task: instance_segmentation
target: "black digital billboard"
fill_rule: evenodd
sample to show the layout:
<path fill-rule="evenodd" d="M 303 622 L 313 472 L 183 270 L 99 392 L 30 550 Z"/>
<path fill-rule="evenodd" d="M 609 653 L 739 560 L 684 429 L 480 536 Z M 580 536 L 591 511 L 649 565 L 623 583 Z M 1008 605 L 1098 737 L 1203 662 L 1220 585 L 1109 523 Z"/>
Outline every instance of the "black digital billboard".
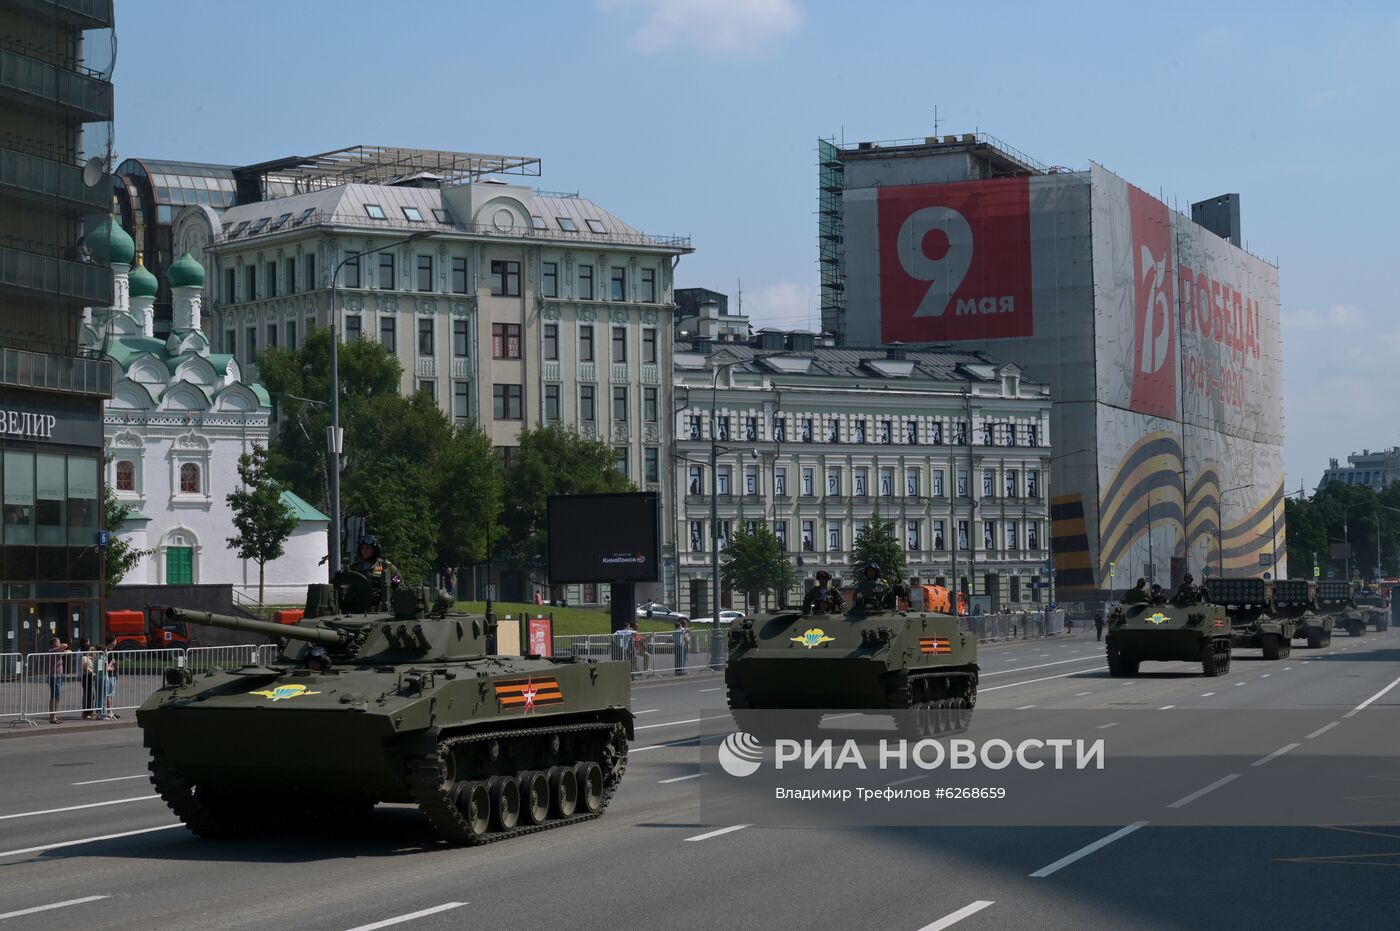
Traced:
<path fill-rule="evenodd" d="M 655 582 L 660 580 L 659 560 L 660 538 L 658 494 L 640 492 L 551 496 L 548 500 L 548 531 L 549 575 L 551 583 Z"/>

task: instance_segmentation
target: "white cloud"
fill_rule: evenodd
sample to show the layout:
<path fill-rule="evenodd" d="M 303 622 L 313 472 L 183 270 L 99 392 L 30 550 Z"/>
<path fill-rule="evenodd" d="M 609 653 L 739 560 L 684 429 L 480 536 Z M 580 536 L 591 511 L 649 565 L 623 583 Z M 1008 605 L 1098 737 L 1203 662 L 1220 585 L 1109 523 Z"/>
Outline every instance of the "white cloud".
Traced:
<path fill-rule="evenodd" d="M 598 7 L 606 12 L 640 10 L 645 16 L 630 38 L 630 44 L 638 51 L 652 55 L 686 43 L 710 54 L 740 54 L 756 52 L 797 31 L 804 13 L 797 0 L 598 0 Z"/>
<path fill-rule="evenodd" d="M 744 293 L 743 309 L 755 330 L 767 326 L 786 330 L 803 329 L 820 329 L 820 311 L 819 290 L 817 286 L 790 281 L 781 281 Z M 730 310 L 737 310 L 731 296 Z"/>
<path fill-rule="evenodd" d="M 1318 91 L 1311 94 L 1307 99 L 1310 106 L 1323 106 L 1354 95 L 1359 92 L 1359 88 L 1353 84 L 1343 87 Z"/>
<path fill-rule="evenodd" d="M 1205 45 L 1215 45 L 1224 41 L 1229 36 L 1229 30 L 1223 27 L 1218 27 L 1206 31 L 1200 34 L 1197 38 L 1198 44 Z"/>
<path fill-rule="evenodd" d="M 1282 316 L 1285 338 L 1290 331 L 1353 331 L 1361 328 L 1365 322 L 1363 313 L 1356 306 L 1341 304 L 1333 304 L 1324 311 L 1306 310 L 1284 312 Z"/>

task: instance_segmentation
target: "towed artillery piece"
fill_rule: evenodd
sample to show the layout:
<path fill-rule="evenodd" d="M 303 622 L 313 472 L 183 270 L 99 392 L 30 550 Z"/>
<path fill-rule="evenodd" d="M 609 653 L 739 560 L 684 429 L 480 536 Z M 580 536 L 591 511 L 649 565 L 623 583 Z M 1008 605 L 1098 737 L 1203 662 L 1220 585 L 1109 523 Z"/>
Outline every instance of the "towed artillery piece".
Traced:
<path fill-rule="evenodd" d="M 957 616 L 940 612 L 902 610 L 896 594 L 862 595 L 857 589 L 845 614 L 783 610 L 743 619 L 729 633 L 729 656 L 725 674 L 729 707 L 738 728 L 752 733 L 766 730 L 764 711 L 782 711 L 795 727 L 817 728 L 823 712 L 891 713 L 919 738 L 965 729 L 976 702 L 978 677 L 977 642 L 970 633 L 959 630 Z M 925 594 L 928 604 L 946 607 L 950 601 Z"/>
<path fill-rule="evenodd" d="M 1225 609 L 1229 618 L 1231 642 L 1234 647 L 1261 648 L 1265 660 L 1276 660 L 1288 657 L 1291 653 L 1291 643 L 1298 625 L 1297 617 L 1292 613 L 1296 606 L 1290 602 L 1285 610 L 1280 611 L 1275 598 L 1275 584 L 1269 580 L 1254 578 L 1221 578 L 1206 580 L 1205 587 L 1210 602 Z M 1292 589 L 1286 589 L 1290 598 L 1294 593 Z"/>
<path fill-rule="evenodd" d="M 384 607 L 365 575 L 342 571 L 331 584 L 311 585 L 304 619 L 291 626 L 171 607 L 171 619 L 268 636 L 283 642 L 276 661 L 195 673 L 187 668 L 167 668 L 163 685 L 137 710 L 156 790 L 185 825 L 204 837 L 243 835 L 273 828 L 280 817 L 310 814 L 341 819 L 368 812 L 377 802 L 415 803 L 441 838 L 453 843 L 478 844 L 595 818 L 605 810 L 624 773 L 633 725 L 627 664 L 580 658 L 509 657 L 486 654 L 495 618 L 455 612 L 452 596 L 423 589 L 397 589 Z"/>

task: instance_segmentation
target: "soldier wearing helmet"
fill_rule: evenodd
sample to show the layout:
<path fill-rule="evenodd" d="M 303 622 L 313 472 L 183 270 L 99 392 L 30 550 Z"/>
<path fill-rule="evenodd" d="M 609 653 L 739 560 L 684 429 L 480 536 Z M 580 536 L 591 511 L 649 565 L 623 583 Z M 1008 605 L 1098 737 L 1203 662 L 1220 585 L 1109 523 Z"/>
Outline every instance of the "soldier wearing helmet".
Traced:
<path fill-rule="evenodd" d="M 839 590 L 831 584 L 831 574 L 822 569 L 816 573 L 816 586 L 809 590 L 804 598 L 803 612 L 808 614 L 815 613 L 838 613 L 844 609 L 844 600 Z"/>
<path fill-rule="evenodd" d="M 357 560 L 349 567 L 354 571 L 365 575 L 369 580 L 374 591 L 376 603 L 387 603 L 393 592 L 402 584 L 402 580 L 395 566 L 383 557 L 376 535 L 368 534 L 360 538 L 357 550 Z"/>
<path fill-rule="evenodd" d="M 862 577 L 856 588 L 854 598 L 857 605 L 864 604 L 871 609 L 879 610 L 885 607 L 886 599 L 891 591 L 887 582 L 881 578 L 879 564 L 872 562 L 866 562 L 861 571 Z"/>

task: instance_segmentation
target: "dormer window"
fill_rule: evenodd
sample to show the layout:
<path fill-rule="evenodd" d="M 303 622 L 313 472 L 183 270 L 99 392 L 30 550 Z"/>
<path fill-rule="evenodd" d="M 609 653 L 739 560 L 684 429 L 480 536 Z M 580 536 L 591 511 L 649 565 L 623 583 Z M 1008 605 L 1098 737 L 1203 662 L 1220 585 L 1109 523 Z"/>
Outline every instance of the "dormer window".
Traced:
<path fill-rule="evenodd" d="M 578 227 L 572 219 L 567 217 L 556 217 L 556 220 L 561 230 L 568 232 L 574 232 L 578 231 Z"/>
<path fill-rule="evenodd" d="M 544 231 L 548 229 L 547 225 L 543 217 L 539 215 L 531 215 L 531 223 L 534 230 L 540 231 Z"/>
<path fill-rule="evenodd" d="M 404 206 L 402 211 L 406 220 L 413 223 L 419 223 L 424 222 L 423 217 L 419 208 L 411 206 Z"/>
<path fill-rule="evenodd" d="M 590 231 L 597 234 L 603 234 L 607 232 L 607 227 L 599 220 L 590 218 L 585 221 Z"/>
<path fill-rule="evenodd" d="M 277 230 L 283 226 L 291 217 L 291 212 L 279 215 L 276 219 L 269 227 L 269 231 Z"/>
<path fill-rule="evenodd" d="M 372 219 L 381 220 L 387 219 L 385 213 L 382 207 L 377 204 L 365 204 L 364 206 L 367 216 Z"/>

